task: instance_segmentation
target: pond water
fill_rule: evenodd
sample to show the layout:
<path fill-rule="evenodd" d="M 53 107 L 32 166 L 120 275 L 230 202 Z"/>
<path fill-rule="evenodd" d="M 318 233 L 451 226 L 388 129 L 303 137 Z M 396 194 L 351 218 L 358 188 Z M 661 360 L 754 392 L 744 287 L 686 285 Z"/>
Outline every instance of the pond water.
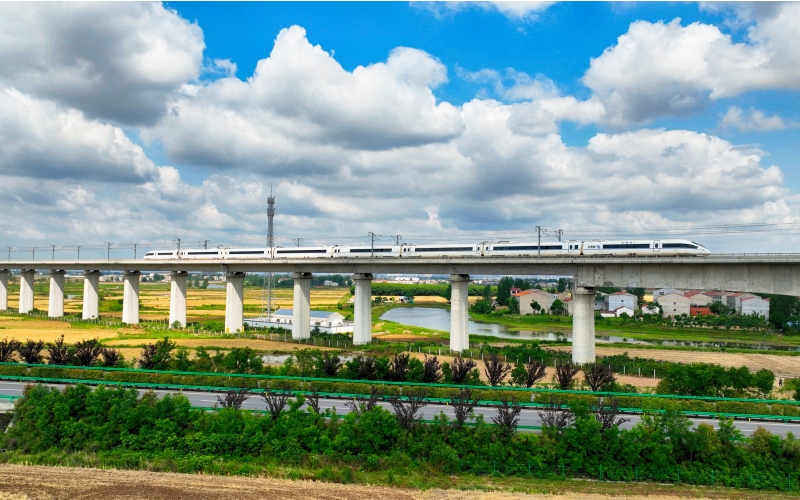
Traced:
<path fill-rule="evenodd" d="M 447 309 L 418 307 L 391 309 L 382 315 L 380 319 L 408 325 L 437 330 L 450 331 L 450 313 Z M 571 334 L 560 332 L 547 332 L 524 330 L 511 330 L 504 325 L 469 321 L 469 333 L 475 335 L 493 336 L 500 338 L 571 342 Z M 676 341 L 665 340 L 661 341 L 651 341 L 619 336 L 605 336 L 599 335 L 595 337 L 597 343 L 624 343 L 648 345 L 679 346 L 754 349 L 800 351 L 800 348 L 754 344 L 715 342 Z"/>

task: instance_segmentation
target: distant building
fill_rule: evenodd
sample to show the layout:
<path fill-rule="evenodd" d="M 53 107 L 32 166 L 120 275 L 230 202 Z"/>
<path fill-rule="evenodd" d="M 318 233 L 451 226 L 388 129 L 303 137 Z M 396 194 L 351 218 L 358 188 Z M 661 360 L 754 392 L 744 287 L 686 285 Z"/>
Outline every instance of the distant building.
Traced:
<path fill-rule="evenodd" d="M 723 303 L 727 304 L 727 300 L 726 297 L 731 294 L 730 292 L 720 291 L 707 291 L 703 294 L 712 298 L 713 302 L 718 303 Z"/>
<path fill-rule="evenodd" d="M 713 298 L 709 296 L 702 292 L 696 291 L 685 292 L 684 296 L 690 299 L 690 305 L 698 307 L 706 307 L 714 302 Z"/>
<path fill-rule="evenodd" d="M 616 317 L 620 317 L 624 314 L 625 314 L 629 317 L 633 317 L 634 313 L 634 309 L 627 306 L 621 306 L 613 310 L 614 313 Z"/>
<path fill-rule="evenodd" d="M 568 316 L 572 316 L 574 312 L 573 298 L 569 296 L 569 298 L 562 299 L 565 308 L 565 312 Z"/>
<path fill-rule="evenodd" d="M 525 315 L 538 314 L 542 312 L 548 313 L 553 303 L 558 297 L 556 294 L 546 292 L 542 290 L 534 289 L 528 289 L 530 290 L 520 291 L 511 295 L 519 300 L 520 314 Z M 533 310 L 532 303 L 537 302 L 541 308 L 541 311 L 537 313 Z"/>
<path fill-rule="evenodd" d="M 642 306 L 641 310 L 642 314 L 659 314 L 659 309 L 657 305 L 653 304 L 654 305 L 648 305 Z"/>
<path fill-rule="evenodd" d="M 740 314 L 745 315 L 751 315 L 755 313 L 767 319 L 769 318 L 769 299 L 765 299 L 758 297 L 749 297 L 747 298 L 741 299 L 740 304 L 741 309 Z"/>
<path fill-rule="evenodd" d="M 605 310 L 614 311 L 621 307 L 627 307 L 633 311 L 637 310 L 638 302 L 638 297 L 627 292 L 615 292 L 605 297 Z"/>
<path fill-rule="evenodd" d="M 310 325 L 312 329 L 317 328 L 321 331 L 328 333 L 346 333 L 353 332 L 354 327 L 352 323 L 345 323 L 344 318 L 341 314 L 335 312 L 317 311 L 310 311 Z M 289 309 L 281 308 L 271 314 L 268 322 L 265 318 L 248 318 L 243 321 L 252 327 L 278 327 L 290 329 L 293 321 L 293 310 Z"/>
<path fill-rule="evenodd" d="M 674 294 L 683 295 L 684 293 L 683 291 L 678 289 L 672 288 L 663 288 L 661 289 L 657 289 L 653 291 L 653 301 L 657 302 L 660 297 L 670 294 Z"/>
<path fill-rule="evenodd" d="M 520 288 L 511 288 L 510 291 L 511 295 L 513 296 L 513 295 L 521 292 L 523 290 Z"/>
<path fill-rule="evenodd" d="M 690 306 L 690 315 L 693 316 L 709 316 L 713 315 L 712 311 L 707 307 L 700 307 Z"/>
<path fill-rule="evenodd" d="M 601 310 L 603 311 L 599 311 L 600 316 L 604 318 L 611 318 L 616 317 L 616 313 L 613 311 Z"/>
<path fill-rule="evenodd" d="M 323 283 L 323 286 L 330 287 L 335 287 L 340 285 L 337 282 L 329 280 L 325 280 Z"/>
<path fill-rule="evenodd" d="M 742 300 L 749 298 L 761 298 L 751 293 L 734 293 L 726 296 L 727 304 L 728 308 L 736 312 L 737 313 L 741 314 L 742 310 Z"/>
<path fill-rule="evenodd" d="M 679 293 L 671 293 L 661 296 L 655 301 L 661 306 L 664 316 L 672 317 L 679 316 L 684 314 L 689 315 L 690 313 L 690 299 Z"/>
<path fill-rule="evenodd" d="M 595 295 L 594 304 L 594 310 L 597 311 L 607 310 L 606 304 L 606 300 L 607 294 L 598 291 Z"/>

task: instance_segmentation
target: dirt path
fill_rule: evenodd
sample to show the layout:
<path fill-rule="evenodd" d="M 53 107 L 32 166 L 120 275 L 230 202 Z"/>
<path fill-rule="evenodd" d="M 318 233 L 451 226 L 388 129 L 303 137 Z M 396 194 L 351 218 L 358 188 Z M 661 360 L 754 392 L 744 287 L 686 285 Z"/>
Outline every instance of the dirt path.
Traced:
<path fill-rule="evenodd" d="M 557 488 L 574 488 L 574 492 L 538 494 L 433 489 L 425 491 L 375 486 L 347 485 L 309 481 L 295 481 L 262 477 L 215 476 L 59 467 L 25 466 L 1 464 L 0 469 L 0 500 L 64 500 L 68 499 L 101 500 L 129 499 L 134 500 L 205 500 L 251 499 L 310 500 L 318 499 L 367 500 L 481 500 L 608 500 L 621 497 L 627 500 L 677 500 L 681 498 L 778 498 L 784 495 L 742 491 L 684 487 L 677 492 L 675 486 L 643 485 L 618 494 L 619 486 L 603 483 L 556 483 Z"/>
<path fill-rule="evenodd" d="M 745 366 L 752 371 L 757 371 L 763 368 L 771 369 L 776 376 L 787 377 L 800 377 L 800 357 L 757 353 L 735 353 L 646 349 L 632 349 L 605 347 L 598 346 L 595 353 L 600 356 L 617 355 L 627 352 L 630 357 L 667 361 L 679 363 L 693 363 L 697 362 L 718 364 L 725 367 L 738 367 Z M 570 351 L 570 346 L 564 347 L 553 347 L 554 350 Z"/>

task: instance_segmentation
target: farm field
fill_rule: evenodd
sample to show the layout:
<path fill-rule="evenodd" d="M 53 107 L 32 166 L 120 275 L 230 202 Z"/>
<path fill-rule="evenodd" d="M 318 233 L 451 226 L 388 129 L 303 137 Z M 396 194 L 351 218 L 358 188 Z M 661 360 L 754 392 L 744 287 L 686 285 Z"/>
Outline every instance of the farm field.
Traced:
<path fill-rule="evenodd" d="M 595 353 L 600 356 L 619 355 L 627 352 L 629 356 L 634 357 L 679 363 L 712 363 L 727 367 L 736 367 L 745 366 L 753 372 L 765 368 L 773 371 L 777 377 L 800 377 L 800 357 L 793 356 L 753 353 L 735 353 L 700 351 L 644 349 L 629 350 L 624 348 L 602 347 L 598 346 Z M 569 346 L 547 347 L 553 350 L 570 351 Z"/>
<path fill-rule="evenodd" d="M 643 483 L 627 485 L 622 490 L 619 484 L 583 481 L 527 481 L 514 478 L 507 479 L 443 477 L 444 487 L 473 489 L 446 489 L 434 488 L 425 490 L 367 485 L 350 485 L 303 480 L 292 480 L 267 477 L 217 476 L 136 471 L 1 464 L 0 469 L 0 500 L 56 500 L 76 498 L 87 500 L 127 499 L 198 500 L 238 499 L 249 500 L 278 498 L 291 500 L 298 499 L 354 500 L 380 498 L 384 500 L 608 500 L 616 499 L 635 500 L 675 500 L 683 498 L 706 499 L 773 499 L 796 498 L 796 494 L 685 486 L 658 485 Z"/>

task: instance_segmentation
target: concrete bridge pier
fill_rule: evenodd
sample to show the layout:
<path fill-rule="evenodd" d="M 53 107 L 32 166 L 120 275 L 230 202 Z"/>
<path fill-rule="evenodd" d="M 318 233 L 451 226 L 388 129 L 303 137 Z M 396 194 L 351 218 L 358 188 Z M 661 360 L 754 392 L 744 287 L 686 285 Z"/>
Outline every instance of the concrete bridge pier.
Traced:
<path fill-rule="evenodd" d="M 247 273 L 241 272 L 228 272 L 226 275 L 227 286 L 226 291 L 226 306 L 225 327 L 226 333 L 230 333 L 243 332 L 243 318 L 244 278 Z"/>
<path fill-rule="evenodd" d="M 64 282 L 65 270 L 50 270 L 50 283 L 48 309 L 48 317 L 62 317 L 64 314 Z"/>
<path fill-rule="evenodd" d="M 171 329 L 176 321 L 182 328 L 186 326 L 186 289 L 188 272 L 184 271 L 173 271 L 170 273 L 171 281 L 170 307 L 169 324 Z"/>
<path fill-rule="evenodd" d="M 579 364 L 592 363 L 596 361 L 595 346 L 595 325 L 594 310 L 595 288 L 576 286 L 573 292 L 573 303 L 574 308 L 573 317 L 572 348 L 572 361 Z"/>
<path fill-rule="evenodd" d="M 140 271 L 125 271 L 123 275 L 123 301 L 122 322 L 128 324 L 139 324 L 139 280 L 141 273 Z"/>
<path fill-rule="evenodd" d="M 460 274 L 451 274 L 449 279 L 451 287 L 451 317 L 450 340 L 450 351 L 461 352 L 469 347 L 468 287 L 470 279 L 470 275 Z"/>
<path fill-rule="evenodd" d="M 34 282 L 35 270 L 31 269 L 22 269 L 20 273 L 20 283 L 19 306 L 19 313 L 24 314 L 28 313 L 34 309 Z"/>
<path fill-rule="evenodd" d="M 82 319 L 93 319 L 98 317 L 99 313 L 99 279 L 102 273 L 98 271 L 85 271 L 84 276 L 84 291 L 83 296 Z"/>
<path fill-rule="evenodd" d="M 305 339 L 310 338 L 310 282 L 312 278 L 312 273 L 296 272 L 292 276 L 294 284 L 293 312 L 292 327 L 292 339 Z"/>
<path fill-rule="evenodd" d="M 371 283 L 373 279 L 373 275 L 369 273 L 354 273 L 353 280 L 355 285 L 354 310 L 354 326 L 353 341 L 354 345 L 362 345 L 370 343 L 372 339 L 371 290 Z"/>
<path fill-rule="evenodd" d="M 8 310 L 8 283 L 9 269 L 0 269 L 0 311 L 4 311 Z"/>

